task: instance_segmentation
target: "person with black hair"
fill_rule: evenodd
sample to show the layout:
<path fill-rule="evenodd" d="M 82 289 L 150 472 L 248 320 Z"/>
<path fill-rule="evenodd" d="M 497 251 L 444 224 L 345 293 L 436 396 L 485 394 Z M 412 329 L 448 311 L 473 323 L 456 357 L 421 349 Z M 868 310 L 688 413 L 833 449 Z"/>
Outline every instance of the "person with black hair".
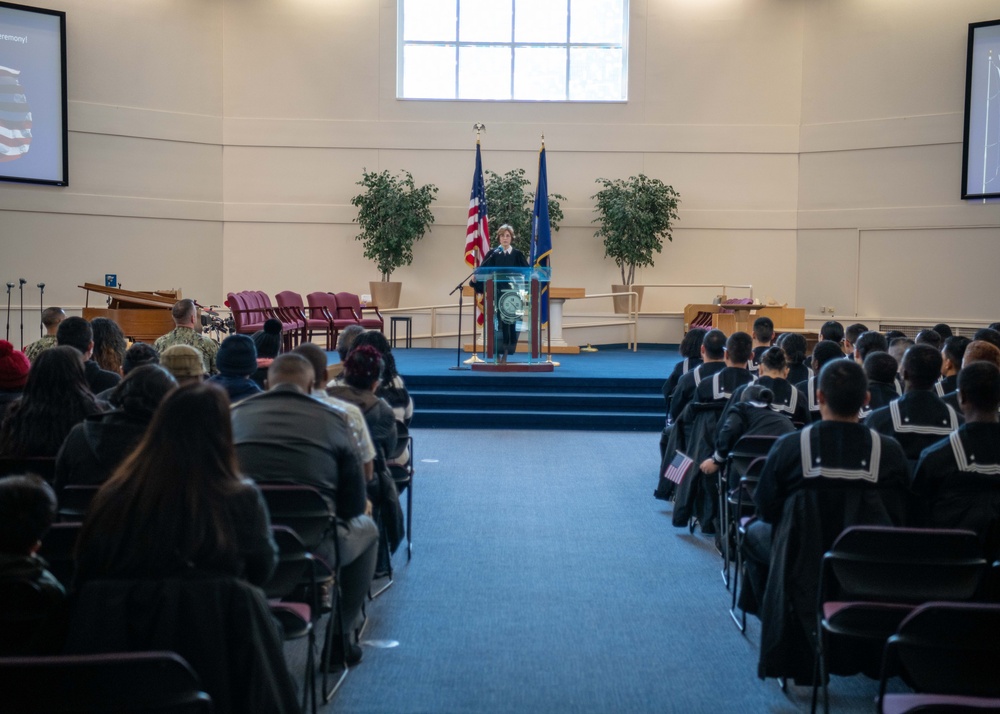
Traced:
<path fill-rule="evenodd" d="M 737 388 L 755 380 L 748 368 L 749 363 L 752 358 L 752 338 L 747 332 L 735 332 L 727 338 L 724 356 L 724 368 L 712 374 L 710 378 L 703 377 L 695 391 L 694 402 L 705 403 L 730 400 Z"/>
<path fill-rule="evenodd" d="M 234 334 L 225 338 L 216 355 L 216 363 L 219 373 L 208 378 L 206 382 L 220 387 L 226 391 L 232 404 L 260 393 L 264 390 L 251 377 L 258 369 L 256 348 L 252 339 L 244 334 Z"/>
<path fill-rule="evenodd" d="M 771 389 L 757 382 L 741 388 L 720 422 L 715 442 L 715 452 L 701 463 L 700 469 L 703 473 L 712 474 L 717 472 L 741 437 L 749 435 L 780 436 L 795 431 L 795 427 L 790 419 L 773 408 L 774 395 Z"/>
<path fill-rule="evenodd" d="M 862 418 L 872 411 L 886 406 L 900 397 L 900 389 L 897 384 L 896 379 L 899 366 L 895 359 L 887 352 L 879 351 L 868 354 L 864 362 L 863 368 L 868 380 L 870 399 L 862 414 Z"/>
<path fill-rule="evenodd" d="M 820 341 L 830 341 L 838 344 L 838 346 L 844 341 L 844 330 L 842 322 L 831 320 L 824 323 L 820 329 Z"/>
<path fill-rule="evenodd" d="M 817 376 L 825 365 L 832 360 L 845 358 L 841 345 L 832 341 L 823 340 L 814 347 L 811 359 L 811 367 L 814 373 L 806 380 L 799 382 L 794 385 L 804 397 L 810 417 L 810 421 L 815 422 L 821 420 L 821 414 L 817 395 L 818 389 L 818 381 Z"/>
<path fill-rule="evenodd" d="M 43 351 L 36 359 L 29 372 L 22 397 L 10 405 L 0 428 L 0 455 L 18 457 L 54 457 L 71 429 L 90 415 L 99 413 L 100 409 L 86 383 L 80 351 L 68 346 L 58 346 Z"/>
<path fill-rule="evenodd" d="M 358 336 L 354 342 L 354 348 L 366 345 L 372 346 L 380 353 L 383 363 L 383 372 L 376 395 L 386 401 L 393 409 L 397 421 L 408 426 L 412 418 L 414 406 L 413 401 L 406 388 L 403 379 L 398 372 L 390 343 L 383 333 L 377 330 L 368 330 Z"/>
<path fill-rule="evenodd" d="M 939 323 L 934 325 L 931 329 L 940 335 L 942 342 L 950 337 L 954 334 L 952 329 L 949 324 L 943 323 Z"/>
<path fill-rule="evenodd" d="M 902 331 L 893 329 L 894 330 L 889 330 L 884 333 L 885 338 L 890 345 L 894 339 L 901 338 L 905 338 L 909 339 L 906 334 Z M 909 341 L 912 343 L 912 340 Z"/>
<path fill-rule="evenodd" d="M 121 368 L 123 379 L 136 368 L 143 365 L 158 365 L 160 361 L 159 355 L 153 347 L 147 343 L 137 342 L 126 350 Z M 122 406 L 111 401 L 111 396 L 120 384 L 105 390 L 95 396 L 99 404 L 105 409 L 114 409 Z"/>
<path fill-rule="evenodd" d="M 941 349 L 942 360 L 941 379 L 935 386 L 936 393 L 942 397 L 957 390 L 957 379 L 962 363 L 965 351 L 971 341 L 969 338 L 957 335 L 946 338 Z"/>
<path fill-rule="evenodd" d="M 977 533 L 984 545 L 986 557 L 991 561 L 1000 557 L 1000 414 L 1000 369 L 991 362 L 974 362 L 962 368 L 958 381 L 959 402 L 965 417 L 965 424 L 921 453 L 913 478 L 913 491 L 922 501 L 927 525 L 931 527 L 968 529 Z"/>
<path fill-rule="evenodd" d="M 780 437 L 769 452 L 754 494 L 758 518 L 748 526 L 744 547 L 747 586 L 741 596 L 745 604 L 760 603 L 761 624 L 759 676 L 774 676 L 778 670 L 784 675 L 812 674 L 811 645 L 803 653 L 805 662 L 796 659 L 815 623 L 815 607 L 819 557 L 846 525 L 868 523 L 903 526 L 907 517 L 907 495 L 910 473 L 905 454 L 897 442 L 859 424 L 858 414 L 868 400 L 867 380 L 862 367 L 849 359 L 830 360 L 820 372 L 818 396 L 823 419 L 798 432 Z M 823 498 L 832 488 L 843 494 L 856 493 L 856 498 Z"/>
<path fill-rule="evenodd" d="M 675 364 L 670 375 L 663 385 L 662 390 L 666 405 L 666 415 L 669 424 L 671 397 L 681 377 L 702 364 L 701 347 L 706 331 L 705 329 L 696 327 L 689 330 L 679 346 L 679 352 L 683 359 Z"/>
<path fill-rule="evenodd" d="M 973 341 L 985 341 L 999 348 L 1000 348 L 1000 331 L 990 328 L 982 328 L 974 332 Z"/>
<path fill-rule="evenodd" d="M 259 385 L 262 389 L 266 388 L 266 381 L 267 371 L 274 358 L 281 354 L 282 344 L 282 324 L 280 320 L 271 318 L 265 321 L 262 329 L 251 335 L 256 351 L 257 368 L 251 375 L 251 379 Z"/>
<path fill-rule="evenodd" d="M 681 376 L 671 397 L 670 410 L 670 422 L 675 423 L 687 404 L 693 400 L 697 389 L 704 380 L 709 380 L 718 372 L 726 368 L 726 336 L 721 330 L 713 329 L 704 334 L 700 351 L 702 363 L 687 373 Z"/>
<path fill-rule="evenodd" d="M 862 335 L 870 330 L 864 323 L 853 323 L 846 328 L 844 334 L 843 343 L 845 353 L 850 354 L 854 352 L 858 339 Z"/>
<path fill-rule="evenodd" d="M 905 389 L 904 394 L 883 407 L 873 410 L 864 421 L 866 426 L 895 439 L 901 444 L 911 465 L 915 465 L 923 450 L 959 427 L 960 419 L 955 410 L 940 399 L 933 390 L 940 376 L 942 359 L 940 353 L 929 344 L 916 344 L 903 354 L 902 373 Z M 873 361 L 880 353 L 875 353 L 868 358 Z"/>
<path fill-rule="evenodd" d="M 58 326 L 56 336 L 58 345 L 73 347 L 83 355 L 83 365 L 86 383 L 93 394 L 99 393 L 118 384 L 121 380 L 120 374 L 103 369 L 98 364 L 93 358 L 94 342 L 93 330 L 89 322 L 80 317 L 73 316 L 65 319 Z"/>
<path fill-rule="evenodd" d="M 888 346 L 887 352 L 901 365 L 903 356 L 907 350 L 915 344 L 915 341 L 905 336 L 900 337 L 887 338 Z"/>
<path fill-rule="evenodd" d="M 338 376 L 339 377 L 343 369 L 343 364 L 353 346 L 354 341 L 358 336 L 366 331 L 365 328 L 358 324 L 351 324 L 340 331 L 337 339 L 336 348 L 339 358 L 339 363 L 328 365 L 326 369 L 326 378 L 323 385 L 329 384 L 331 387 Z"/>
<path fill-rule="evenodd" d="M 794 385 L 806 380 L 814 374 L 812 370 L 807 364 L 807 343 L 805 337 L 797 333 L 783 333 L 779 339 L 778 346 L 782 348 L 786 357 L 788 368 L 787 380 Z"/>
<path fill-rule="evenodd" d="M 21 580 L 37 585 L 40 609 L 47 613 L 30 633 L 21 632 L 17 641 L 10 639 L 8 631 L 0 631 L 0 656 L 59 654 L 65 636 L 66 594 L 64 586 L 48 571 L 46 562 L 37 555 L 43 537 L 55 520 L 57 503 L 53 490 L 46 482 L 35 476 L 16 475 L 0 478 L 0 581 Z"/>
<path fill-rule="evenodd" d="M 773 320 L 767 316 L 757 317 L 754 322 L 752 330 L 753 344 L 753 355 L 749 367 L 752 373 L 757 373 L 762 355 L 771 347 L 774 340 L 774 327 Z"/>
<path fill-rule="evenodd" d="M 765 387 L 771 391 L 770 409 L 782 415 L 794 423 L 802 425 L 811 421 L 806 401 L 797 389 L 787 380 L 788 366 L 785 354 L 782 348 L 775 346 L 763 353 L 759 367 L 759 376 L 753 384 Z M 730 403 L 730 408 L 741 400 L 742 393 L 752 385 L 748 384 L 737 388 Z M 724 413 L 723 420 L 727 417 Z"/>
<path fill-rule="evenodd" d="M 915 344 L 928 344 L 936 350 L 940 350 L 943 344 L 943 340 L 940 334 L 936 331 L 932 329 L 925 329 L 919 331 L 916 335 L 914 340 Z"/>
<path fill-rule="evenodd" d="M 115 410 L 89 417 L 70 431 L 56 457 L 54 484 L 59 493 L 68 485 L 89 484 L 102 484 L 141 440 L 156 410 L 167 394 L 177 387 L 177 382 L 166 370 L 157 365 L 145 365 L 132 370 L 114 390 L 111 401 L 118 406 Z"/>
<path fill-rule="evenodd" d="M 875 331 L 866 331 L 859 336 L 854 343 L 853 355 L 855 360 L 859 365 L 863 365 L 868 355 L 874 352 L 888 352 L 888 342 L 884 335 Z"/>
<path fill-rule="evenodd" d="M 91 320 L 94 342 L 93 355 L 94 361 L 103 369 L 121 375 L 123 363 L 128 346 L 125 336 L 118 324 L 109 318 L 98 317 Z"/>

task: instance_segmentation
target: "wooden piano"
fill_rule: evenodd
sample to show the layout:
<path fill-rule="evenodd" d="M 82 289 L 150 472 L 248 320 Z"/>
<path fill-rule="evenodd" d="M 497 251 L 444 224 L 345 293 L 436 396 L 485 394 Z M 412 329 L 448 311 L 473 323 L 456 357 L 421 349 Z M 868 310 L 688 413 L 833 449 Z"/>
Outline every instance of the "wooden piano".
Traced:
<path fill-rule="evenodd" d="M 151 342 L 174 329 L 171 309 L 180 296 L 179 292 L 166 291 L 148 292 L 127 290 L 89 283 L 78 286 L 88 292 L 82 317 L 88 321 L 98 317 L 106 317 L 117 323 L 127 338 L 133 341 Z M 90 291 L 110 297 L 107 308 L 89 307 Z"/>

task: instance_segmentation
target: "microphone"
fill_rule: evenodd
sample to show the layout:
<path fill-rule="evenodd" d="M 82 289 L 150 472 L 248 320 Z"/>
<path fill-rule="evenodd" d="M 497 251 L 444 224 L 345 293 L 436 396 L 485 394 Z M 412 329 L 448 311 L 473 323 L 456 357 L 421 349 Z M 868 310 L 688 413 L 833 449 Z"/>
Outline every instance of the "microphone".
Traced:
<path fill-rule="evenodd" d="M 14 283 L 12 282 L 7 282 L 5 286 L 9 289 L 14 287 Z"/>
<path fill-rule="evenodd" d="M 19 278 L 19 285 L 22 286 L 27 283 L 27 280 L 22 278 Z"/>
<path fill-rule="evenodd" d="M 45 283 L 43 282 L 39 282 L 41 283 L 38 283 L 36 287 L 37 287 L 40 289 L 44 289 L 45 285 Z"/>

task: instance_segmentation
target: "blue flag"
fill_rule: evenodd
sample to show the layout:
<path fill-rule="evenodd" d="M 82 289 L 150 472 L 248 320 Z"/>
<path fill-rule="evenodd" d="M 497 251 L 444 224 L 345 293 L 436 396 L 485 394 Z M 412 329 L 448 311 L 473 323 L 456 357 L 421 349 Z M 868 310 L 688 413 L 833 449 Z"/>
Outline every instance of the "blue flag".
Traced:
<path fill-rule="evenodd" d="M 530 265 L 534 267 L 551 267 L 550 260 L 552 249 L 548 201 L 547 175 L 544 144 L 540 150 L 539 167 L 539 176 L 536 188 L 533 213 L 532 232 L 530 248 Z M 539 309 L 541 327 L 547 327 L 549 316 L 549 283 L 543 283 Z"/>

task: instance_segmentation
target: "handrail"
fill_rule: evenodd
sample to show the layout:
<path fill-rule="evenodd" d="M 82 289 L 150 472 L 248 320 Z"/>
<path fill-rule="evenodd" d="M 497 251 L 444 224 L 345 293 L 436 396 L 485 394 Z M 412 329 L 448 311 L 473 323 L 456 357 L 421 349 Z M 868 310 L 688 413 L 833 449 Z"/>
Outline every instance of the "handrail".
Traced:
<path fill-rule="evenodd" d="M 628 317 L 621 319 L 596 322 L 578 323 L 569 323 L 563 322 L 563 330 L 576 327 L 593 327 L 623 325 L 629 326 L 629 331 L 631 338 L 627 343 L 627 348 L 637 352 L 638 295 L 636 291 L 629 292 L 617 292 L 594 294 L 588 294 L 579 298 L 571 298 L 575 300 L 582 300 L 594 298 L 617 297 L 629 296 L 629 308 Z"/>
<path fill-rule="evenodd" d="M 677 283 L 662 284 L 636 283 L 646 288 L 720 288 L 724 294 L 727 288 L 748 289 L 750 298 L 753 299 L 753 285 L 721 284 L 675 284 Z"/>

